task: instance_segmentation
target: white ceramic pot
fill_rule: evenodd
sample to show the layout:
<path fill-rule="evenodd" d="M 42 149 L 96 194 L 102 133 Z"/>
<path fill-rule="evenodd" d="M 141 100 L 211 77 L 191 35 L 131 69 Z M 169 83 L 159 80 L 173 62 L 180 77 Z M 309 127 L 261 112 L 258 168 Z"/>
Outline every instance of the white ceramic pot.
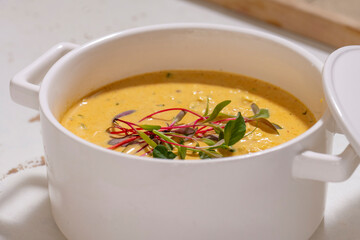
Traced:
<path fill-rule="evenodd" d="M 140 28 L 114 34 L 81 46 L 65 43 L 57 45 L 13 78 L 11 84 L 11 95 L 16 102 L 36 109 L 40 108 L 42 129 L 48 174 L 49 190 L 53 215 L 60 229 L 69 240 L 125 239 L 130 240 L 186 240 L 252 239 L 301 240 L 308 239 L 318 226 L 323 217 L 327 181 L 343 181 L 349 177 L 357 165 L 357 156 L 350 145 L 340 156 L 329 155 L 334 123 L 324 100 L 321 79 L 321 62 L 301 48 L 283 39 L 259 32 L 224 26 L 196 24 L 175 24 Z M 318 120 L 314 126 L 303 134 L 284 144 L 258 153 L 215 160 L 183 161 L 179 160 L 164 160 L 136 157 L 105 149 L 81 139 L 65 129 L 58 121 L 62 114 L 76 100 L 94 90 L 128 76 L 165 69 L 196 69 L 217 70 L 237 73 L 265 80 L 290 92 L 303 101 L 315 114 Z M 36 84 L 47 71 L 40 87 Z"/>

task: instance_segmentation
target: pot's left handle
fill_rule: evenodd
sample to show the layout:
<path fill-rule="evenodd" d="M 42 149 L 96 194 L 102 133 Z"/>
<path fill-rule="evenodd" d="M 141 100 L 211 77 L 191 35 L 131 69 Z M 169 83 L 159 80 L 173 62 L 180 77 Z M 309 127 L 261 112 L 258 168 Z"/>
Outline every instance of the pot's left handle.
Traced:
<path fill-rule="evenodd" d="M 56 62 L 67 53 L 72 50 L 78 47 L 78 45 L 72 43 L 62 42 L 54 46 L 46 52 L 31 64 L 18 73 L 11 79 L 10 84 L 10 93 L 12 98 L 15 102 L 24 106 L 32 108 L 38 110 L 39 106 L 38 94 L 40 88 L 40 84 L 45 75 L 54 63 Z"/>

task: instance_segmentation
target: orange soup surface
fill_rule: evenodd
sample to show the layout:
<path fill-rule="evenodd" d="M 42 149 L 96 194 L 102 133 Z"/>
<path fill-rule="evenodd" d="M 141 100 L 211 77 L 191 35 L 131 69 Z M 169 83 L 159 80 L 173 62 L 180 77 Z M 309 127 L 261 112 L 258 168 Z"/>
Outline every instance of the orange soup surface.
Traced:
<path fill-rule="evenodd" d="M 63 126 L 76 135 L 88 141 L 103 147 L 125 153 L 158 158 L 184 159 L 214 158 L 245 154 L 261 151 L 276 146 L 292 139 L 309 129 L 316 121 L 315 117 L 305 105 L 291 94 L 277 87 L 263 81 L 239 75 L 215 71 L 206 71 L 180 70 L 178 71 L 163 71 L 143 74 L 123 79 L 113 84 L 104 87 L 82 98 L 66 111 L 60 121 Z M 113 118 L 120 113 L 118 120 Z"/>

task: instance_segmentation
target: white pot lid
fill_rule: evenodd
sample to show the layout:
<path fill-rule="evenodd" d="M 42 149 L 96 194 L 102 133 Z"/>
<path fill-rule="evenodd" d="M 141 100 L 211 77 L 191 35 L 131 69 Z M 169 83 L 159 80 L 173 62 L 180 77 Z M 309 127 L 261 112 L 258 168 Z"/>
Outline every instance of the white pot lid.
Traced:
<path fill-rule="evenodd" d="M 323 82 L 325 97 L 333 117 L 340 128 L 346 136 L 358 156 L 360 156 L 360 46 L 348 46 L 339 49 L 332 53 L 328 58 L 325 63 L 323 71 Z"/>

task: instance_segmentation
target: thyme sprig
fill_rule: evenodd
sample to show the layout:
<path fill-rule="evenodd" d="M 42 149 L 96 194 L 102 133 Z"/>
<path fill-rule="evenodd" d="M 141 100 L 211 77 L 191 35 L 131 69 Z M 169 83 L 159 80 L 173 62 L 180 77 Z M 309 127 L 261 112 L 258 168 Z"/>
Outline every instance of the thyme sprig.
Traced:
<path fill-rule="evenodd" d="M 150 155 L 155 158 L 168 159 L 173 159 L 177 157 L 183 160 L 189 154 L 196 155 L 202 159 L 223 157 L 222 151 L 235 151 L 232 146 L 256 130 L 259 124 L 264 124 L 279 134 L 278 129 L 282 129 L 279 125 L 272 123 L 267 119 L 270 115 L 268 109 L 260 109 L 254 102 L 251 106 L 254 115 L 249 117 L 243 117 L 239 111 L 236 117 L 220 112 L 232 101 L 228 100 L 223 101 L 216 105 L 212 112 L 209 114 L 209 99 L 203 116 L 193 111 L 183 108 L 169 108 L 158 111 L 144 117 L 137 123 L 122 120 L 121 118 L 135 112 L 135 110 L 129 110 L 116 115 L 112 121 L 112 126 L 106 130 L 112 139 L 107 143 L 110 145 L 109 149 L 115 149 L 121 146 L 125 146 L 133 144 L 137 144 L 141 146 L 137 152 L 144 150 L 144 155 Z M 140 122 L 153 117 L 158 114 L 170 111 L 179 111 L 171 123 L 165 126 L 155 125 L 141 125 Z M 194 122 L 184 124 L 180 123 L 186 114 L 191 114 L 197 118 Z M 246 135 L 246 123 L 254 123 L 255 127 L 251 132 Z"/>

